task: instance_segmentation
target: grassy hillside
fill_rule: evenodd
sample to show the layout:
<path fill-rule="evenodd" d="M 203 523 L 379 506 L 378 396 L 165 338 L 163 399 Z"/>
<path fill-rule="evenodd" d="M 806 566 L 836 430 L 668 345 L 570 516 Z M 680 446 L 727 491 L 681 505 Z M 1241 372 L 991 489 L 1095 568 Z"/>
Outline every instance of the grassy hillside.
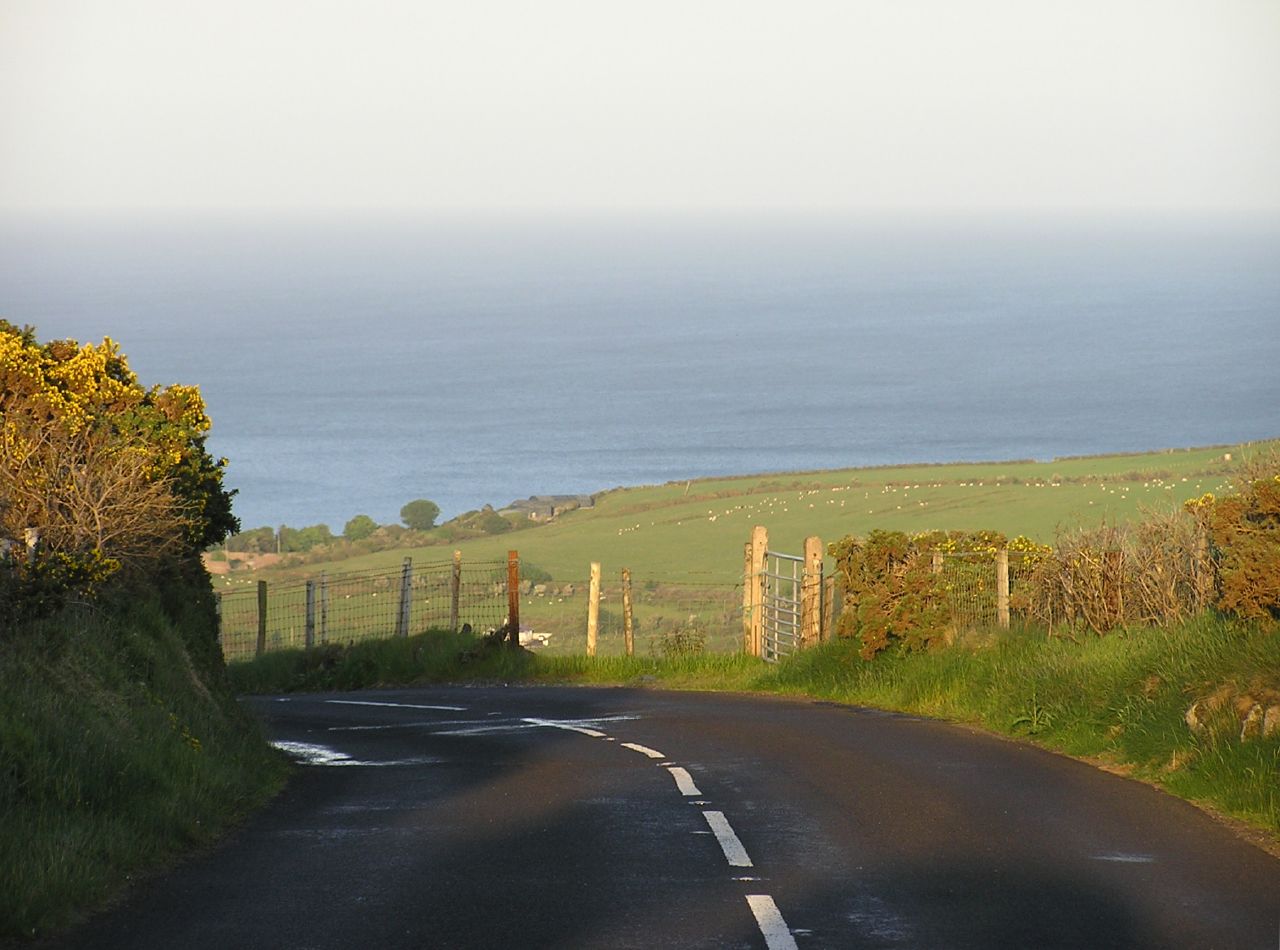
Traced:
<path fill-rule="evenodd" d="M 799 554 L 806 535 L 829 541 L 879 528 L 908 531 L 990 529 L 1052 543 L 1057 530 L 1140 519 L 1146 511 L 1171 509 L 1206 492 L 1225 493 L 1242 460 L 1280 444 L 1273 441 L 1141 454 L 1025 462 L 906 466 L 723 478 L 614 490 L 599 496 L 594 508 L 570 511 L 555 520 L 496 535 L 427 547 L 403 548 L 327 562 L 313 556 L 302 564 L 284 564 L 255 574 L 244 570 L 214 580 L 220 591 L 243 591 L 248 605 L 255 580 L 279 581 L 339 572 L 394 569 L 408 555 L 418 564 L 446 560 L 455 547 L 470 561 L 497 561 L 516 548 L 523 561 L 549 572 L 556 585 L 574 584 L 572 597 L 550 590 L 521 598 L 521 622 L 551 636 L 548 652 L 567 655 L 585 651 L 587 604 L 584 594 L 591 561 L 601 562 L 604 588 L 598 650 L 600 656 L 623 653 L 619 571 L 630 568 L 636 593 L 637 651 L 656 651 L 683 626 L 695 625 L 711 650 L 732 651 L 739 647 L 743 547 L 757 523 L 768 527 L 771 548 Z"/>
<path fill-rule="evenodd" d="M 1223 492 L 1241 458 L 1278 442 L 1052 461 L 906 466 L 697 480 L 693 482 L 614 490 L 599 496 L 595 508 L 572 511 L 551 522 L 497 535 L 427 548 L 396 549 L 338 561 L 308 563 L 304 568 L 277 567 L 261 573 L 266 578 L 391 567 L 408 555 L 423 561 L 439 559 L 456 546 L 468 560 L 502 559 L 510 547 L 560 581 L 583 582 L 591 561 L 600 561 L 607 577 L 628 566 L 639 583 L 654 579 L 734 585 L 741 574 L 743 545 L 755 524 L 767 525 L 773 548 L 799 553 L 804 536 L 817 535 L 828 541 L 878 528 L 913 532 L 934 529 L 992 529 L 1049 543 L 1059 528 L 1133 519 L 1145 508 L 1169 508 L 1206 492 Z M 214 580 L 223 589 L 250 583 L 259 576 L 243 572 Z"/>

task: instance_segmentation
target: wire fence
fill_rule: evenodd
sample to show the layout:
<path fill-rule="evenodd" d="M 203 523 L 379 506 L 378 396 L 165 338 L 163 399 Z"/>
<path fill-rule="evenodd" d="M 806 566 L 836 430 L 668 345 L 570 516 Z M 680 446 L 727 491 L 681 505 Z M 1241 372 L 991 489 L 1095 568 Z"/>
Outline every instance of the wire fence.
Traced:
<path fill-rule="evenodd" d="M 467 625 L 479 633 L 495 629 L 507 623 L 507 562 L 439 562 L 417 565 L 407 562 L 400 568 L 321 575 L 311 579 L 251 587 L 218 593 L 219 639 L 226 660 L 255 656 L 258 652 L 422 633 L 430 629 L 452 629 Z"/>
<path fill-rule="evenodd" d="M 742 650 L 742 582 L 719 581 L 704 575 L 685 576 L 633 573 L 631 580 L 633 647 L 635 656 L 658 656 L 694 653 L 730 653 Z M 589 604 L 589 578 L 584 574 L 582 581 L 527 584 L 521 596 L 521 643 L 532 649 L 560 656 L 586 653 Z M 621 570 L 602 573 L 597 623 L 596 656 L 625 655 L 625 614 Z"/>
<path fill-rule="evenodd" d="M 974 630 L 998 626 L 1000 617 L 1000 598 L 999 563 L 997 555 L 985 552 L 944 552 L 939 562 L 935 561 L 935 570 L 955 631 Z M 1017 595 L 1031 575 L 1032 562 L 1015 552 L 1008 552 L 1008 604 L 1015 608 L 1020 601 Z"/>

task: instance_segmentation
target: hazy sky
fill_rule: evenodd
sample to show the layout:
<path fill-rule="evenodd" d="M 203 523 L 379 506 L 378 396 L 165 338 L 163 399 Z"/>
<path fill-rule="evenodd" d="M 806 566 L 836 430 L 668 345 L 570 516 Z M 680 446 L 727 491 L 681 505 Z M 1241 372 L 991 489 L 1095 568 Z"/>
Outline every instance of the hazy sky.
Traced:
<path fill-rule="evenodd" d="M 1280 212 L 1280 0 L 839 0 L 833 2 L 538 0 L 0 0 L 0 210 L 116 209 L 677 210 L 1200 210 Z"/>

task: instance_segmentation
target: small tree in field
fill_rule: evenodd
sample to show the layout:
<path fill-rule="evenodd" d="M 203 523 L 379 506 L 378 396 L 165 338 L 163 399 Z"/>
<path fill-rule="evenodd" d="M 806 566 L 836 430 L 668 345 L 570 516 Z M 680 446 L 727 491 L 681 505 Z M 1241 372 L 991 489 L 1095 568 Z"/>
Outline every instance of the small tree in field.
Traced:
<path fill-rule="evenodd" d="M 378 525 L 370 516 L 363 514 L 358 514 L 344 525 L 343 537 L 350 541 L 355 542 L 369 537 L 378 529 Z"/>
<path fill-rule="evenodd" d="M 419 499 L 407 503 L 400 511 L 401 520 L 409 529 L 423 531 L 433 528 L 440 513 L 438 505 L 428 499 Z"/>

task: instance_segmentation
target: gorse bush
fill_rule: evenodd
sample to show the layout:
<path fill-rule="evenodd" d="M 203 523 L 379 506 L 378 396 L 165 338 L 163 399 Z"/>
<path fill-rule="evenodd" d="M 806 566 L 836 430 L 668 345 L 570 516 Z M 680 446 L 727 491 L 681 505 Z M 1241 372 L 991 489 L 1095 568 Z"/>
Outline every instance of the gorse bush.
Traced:
<path fill-rule="evenodd" d="M 15 621 L 55 610 L 66 594 L 92 594 L 111 574 L 143 574 L 165 561 L 192 557 L 239 527 L 231 512 L 231 493 L 221 485 L 225 460 L 213 460 L 204 448 L 210 422 L 197 388 L 188 386 L 142 388 L 114 341 L 82 346 L 68 339 L 39 344 L 31 327 L 18 328 L 0 319 L 0 542 L 7 553 L 0 574 L 0 620 Z"/>
<path fill-rule="evenodd" d="M 1280 618 L 1280 454 L 1273 452 L 1254 460 L 1244 471 L 1237 493 L 1219 499 L 1210 494 L 1186 503 L 1186 509 L 1207 534 L 1217 572 L 1217 605 L 1224 611 L 1244 618 L 1273 620 Z"/>

